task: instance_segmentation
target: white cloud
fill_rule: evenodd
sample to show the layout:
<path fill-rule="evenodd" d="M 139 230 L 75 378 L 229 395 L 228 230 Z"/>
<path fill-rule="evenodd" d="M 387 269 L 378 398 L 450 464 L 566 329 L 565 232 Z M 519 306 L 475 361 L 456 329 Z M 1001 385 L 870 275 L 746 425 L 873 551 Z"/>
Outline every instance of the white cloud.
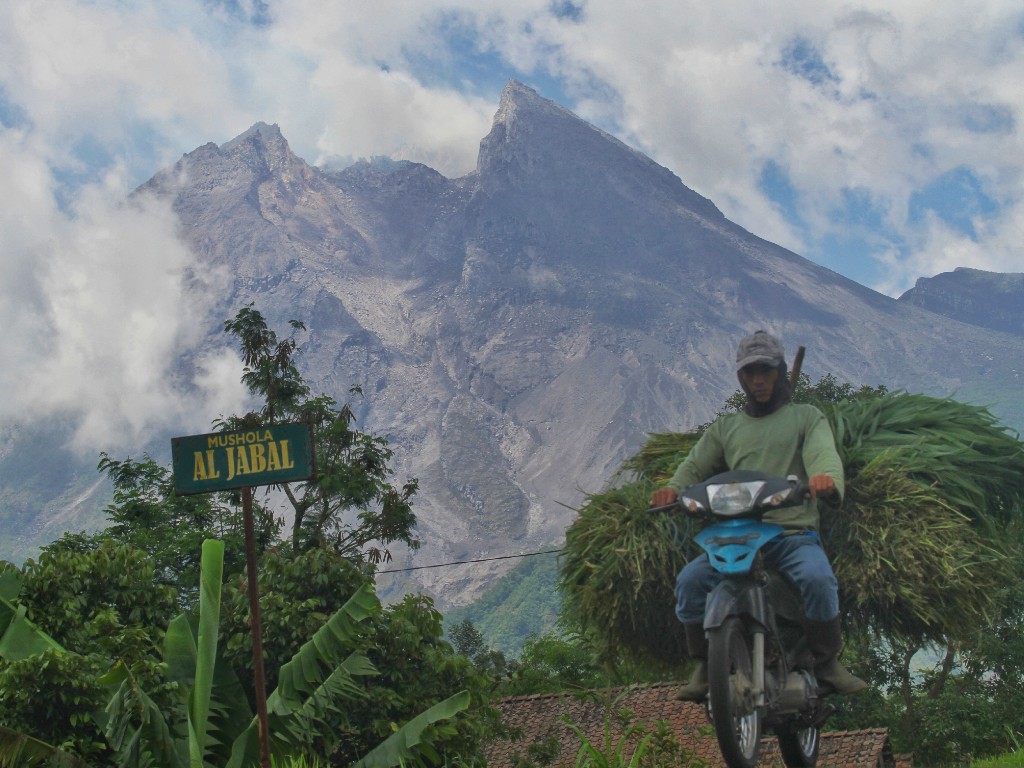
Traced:
<path fill-rule="evenodd" d="M 0 132 L 0 167 L 11 170 L 0 192 L 0 227 L 5 235 L 0 245 L 0 266 L 6 278 L 0 286 L 0 357 L 6 362 L 0 374 L 0 418 L 5 422 L 58 413 L 72 416 L 77 422 L 75 445 L 93 451 L 99 446 L 139 445 L 155 428 L 210 419 L 214 414 L 193 411 L 186 396 L 191 385 L 177 374 L 180 357 L 194 347 L 208 329 L 202 323 L 209 295 L 190 273 L 193 257 L 175 235 L 176 220 L 168 205 L 147 197 L 126 201 L 123 179 L 111 172 L 101 185 L 84 188 L 69 214 L 60 210 L 52 199 L 48 167 L 32 142 L 15 131 Z"/>
<path fill-rule="evenodd" d="M 430 27 L 443 5 L 435 3 L 405 2 L 382 5 L 349 2 L 328 5 L 309 1 L 280 4 L 273 9 L 276 24 L 266 33 L 265 45 L 250 63 L 262 73 L 258 85 L 271 97 L 264 110 L 284 109 L 285 116 L 276 118 L 292 145 L 311 162 L 382 155 L 425 163 L 450 176 L 461 176 L 474 168 L 479 141 L 487 133 L 496 104 L 492 99 L 462 93 L 453 85 L 428 85 L 410 73 L 408 56 L 441 51 L 443 46 Z M 273 70 L 262 66 L 268 57 L 277 64 Z"/>
<path fill-rule="evenodd" d="M 885 279 L 873 287 L 881 292 L 896 296 L 913 286 L 917 279 L 951 271 L 961 266 L 993 272 L 1023 272 L 1020 243 L 1024 242 L 1024 204 L 1007 208 L 996 220 L 976 220 L 975 227 L 980 234 L 973 238 L 954 230 L 934 216 L 928 216 L 919 248 L 908 254 L 886 254 L 880 257 L 888 267 Z"/>
<path fill-rule="evenodd" d="M 844 188 L 858 188 L 886 215 L 881 223 L 913 248 L 929 238 L 927 230 L 916 230 L 906 216 L 912 193 L 946 172 L 963 165 L 979 169 L 990 185 L 985 191 L 1005 206 L 1019 205 L 1023 93 L 1018 86 L 1024 55 L 1019 6 L 995 2 L 935 6 L 929 3 L 775 3 L 768 18 L 747 2 L 722 8 L 696 4 L 653 3 L 631 18 L 625 5 L 597 0 L 586 5 L 587 24 L 581 28 L 566 27 L 564 59 L 591 71 L 611 87 L 621 103 L 621 127 L 628 136 L 752 231 L 804 252 L 830 232 L 844 234 L 844 224 L 835 220 Z M 763 166 L 769 159 L 784 168 L 799 196 L 799 214 L 806 228 L 802 233 L 771 209 L 757 184 Z M 801 75 L 781 64 L 800 40 L 808 52 L 820 54 L 819 70 Z M 1005 118 L 1003 129 L 980 134 L 964 117 L 979 106 Z M 1024 271 L 1024 255 L 1008 263 Z"/>
<path fill-rule="evenodd" d="M 67 0 L 39 3 L 28 0 L 12 0 L 0 6 L 0 82 L 9 101 L 18 104 L 30 122 L 33 133 L 48 144 L 52 162 L 62 167 L 73 165 L 83 142 L 89 142 L 92 150 L 130 161 L 140 159 L 153 163 L 154 157 L 134 158 L 131 154 L 156 148 L 162 163 L 181 153 L 180 143 L 202 133 L 218 135 L 228 130 L 243 131 L 251 117 L 237 106 L 232 94 L 231 61 L 177 19 L 163 14 L 161 4 L 83 3 Z M 184 20 L 198 30 L 205 30 L 204 17 L 195 12 Z"/>
<path fill-rule="evenodd" d="M 164 208 L 123 203 L 126 191 L 199 144 L 227 141 L 259 120 L 279 124 L 296 153 L 312 162 L 381 154 L 424 162 L 453 177 L 470 171 L 497 105 L 497 87 L 508 77 L 560 85 L 573 110 L 652 156 L 750 230 L 894 294 L 923 277 L 957 266 L 1024 272 L 1024 163 L 1023 16 L 1013 0 L 968 0 L 963 3 L 781 0 L 770 7 L 752 1 L 713 5 L 692 0 L 651 0 L 641 9 L 618 0 L 552 3 L 548 0 L 399 0 L 383 3 L 276 0 L 266 4 L 145 0 L 10 0 L 0 5 L 0 159 L 6 178 L 0 193 L 0 312 L 6 368 L 0 380 L 7 392 L 0 417 L 56 409 L 85 410 L 84 430 L 147 430 L 153 412 L 176 412 L 180 386 L 166 363 L 196 342 L 194 330 L 184 326 L 182 275 L 192 262 Z M 968 169 L 993 209 L 973 211 L 973 238 L 934 215 L 911 215 L 915 194 L 956 169 Z M 202 360 L 196 375 L 217 415 L 239 398 L 230 356 Z M 793 189 L 796 218 L 776 205 L 759 186 L 767 162 L 781 169 Z M 867 234 L 873 242 L 856 266 L 820 249 L 827 238 Z M 866 226 L 841 214 L 849 188 L 879 217 Z"/>
<path fill-rule="evenodd" d="M 204 425 L 209 426 L 214 418 L 225 417 L 247 411 L 245 406 L 252 400 L 248 390 L 241 380 L 244 366 L 242 361 L 234 350 L 225 349 L 207 351 L 200 355 L 196 365 L 197 371 L 194 381 L 202 394 L 197 400 L 203 403 L 204 415 L 210 415 Z M 196 423 L 197 428 L 204 426 Z"/>
<path fill-rule="evenodd" d="M 985 192 L 1002 207 L 1019 204 L 1023 93 L 1018 84 L 1024 53 L 1019 6 L 1008 0 L 976 0 L 959 4 L 781 1 L 766 15 L 756 2 L 718 6 L 674 0 L 651 0 L 641 13 L 621 1 L 589 0 L 568 14 L 569 3 L 532 0 L 511 4 L 487 0 L 401 0 L 385 4 L 288 0 L 268 3 L 265 25 L 248 25 L 212 3 L 188 0 L 177 4 L 14 0 L 0 12 L 0 80 L 10 100 L 26 110 L 35 134 L 50 144 L 51 161 L 66 169 L 83 136 L 100 142 L 111 157 L 123 157 L 141 181 L 174 156 L 209 140 L 223 142 L 258 120 L 278 123 L 296 152 L 313 162 L 382 154 L 425 162 L 453 177 L 470 170 L 497 103 L 494 84 L 484 88 L 462 65 L 478 56 L 527 80 L 557 78 L 574 102 L 567 105 L 649 153 L 753 232 L 804 253 L 831 258 L 818 250 L 827 235 L 848 236 L 842 216 L 845 187 L 873 202 L 894 253 L 914 251 L 929 235 L 907 218 L 912 194 L 955 167 L 971 167 L 986 184 Z M 798 221 L 772 203 L 758 184 L 768 161 L 786 173 L 797 200 Z M 256 5 L 246 5 L 244 17 L 258 16 Z"/>

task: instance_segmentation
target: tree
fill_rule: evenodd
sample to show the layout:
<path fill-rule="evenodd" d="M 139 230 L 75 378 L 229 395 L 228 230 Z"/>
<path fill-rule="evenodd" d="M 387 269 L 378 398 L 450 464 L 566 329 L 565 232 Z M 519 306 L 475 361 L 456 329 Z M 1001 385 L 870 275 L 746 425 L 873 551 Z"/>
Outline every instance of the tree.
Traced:
<path fill-rule="evenodd" d="M 197 598 L 200 553 L 203 540 L 215 538 L 225 543 L 225 573 L 232 574 L 241 572 L 245 565 L 244 536 L 237 492 L 180 496 L 176 494 L 170 469 L 160 465 L 147 454 L 140 460 L 115 460 L 103 452 L 97 469 L 107 474 L 113 484 L 113 501 L 105 510 L 111 525 L 93 538 L 79 537 L 81 543 L 89 547 L 107 539 L 129 544 L 147 553 L 154 563 L 156 579 L 174 589 L 182 608 L 191 605 Z M 256 551 L 261 552 L 277 540 L 281 524 L 271 513 L 259 504 L 253 504 Z"/>
<path fill-rule="evenodd" d="M 28 560 L 20 571 L 11 568 L 7 571 L 19 584 L 11 603 L 33 626 L 41 629 L 54 643 L 43 654 L 0 659 L 0 725 L 51 744 L 73 743 L 80 756 L 99 763 L 111 754 L 91 713 L 104 706 L 110 694 L 99 680 L 117 658 L 151 689 L 156 699 L 167 704 L 169 692 L 161 683 L 160 659 L 154 651 L 177 608 L 173 590 L 157 581 L 153 565 L 143 552 L 130 545 L 109 540 L 93 541 L 78 536 L 67 536 L 43 549 L 37 560 Z M 79 649 L 78 653 L 66 654 L 64 648 Z"/>
<path fill-rule="evenodd" d="M 201 768 L 209 761 L 231 768 L 254 765 L 259 755 L 258 727 L 237 677 L 218 658 L 223 543 L 215 540 L 204 542 L 200 609 L 196 627 L 184 613 L 171 623 L 163 646 L 167 672 L 179 686 L 181 706 L 166 713 L 159 710 L 127 671 L 107 710 L 111 714 L 105 733 L 119 751 L 128 756 L 134 766 L 155 760 L 160 766 Z M 369 659 L 356 649 L 359 625 L 380 613 L 381 607 L 369 583 L 361 585 L 344 602 L 279 669 L 275 688 L 266 701 L 270 719 L 269 746 L 277 758 L 305 756 L 308 760 L 332 752 L 339 740 L 339 730 L 333 726 L 331 714 L 340 714 L 342 723 L 361 708 L 350 706 L 371 696 L 357 680 L 379 674 Z M 367 768 L 420 763 L 422 749 L 430 750 L 433 723 L 455 715 L 469 705 L 469 693 L 462 690 L 411 719 L 382 749 L 359 751 L 356 756 Z M 187 720 L 187 727 L 174 727 L 175 712 Z"/>
<path fill-rule="evenodd" d="M 857 387 L 848 382 L 841 382 L 833 373 L 827 373 L 817 382 L 812 384 L 809 375 L 800 371 L 792 391 L 792 401 L 798 403 L 807 403 L 822 408 L 839 403 L 869 400 L 885 395 L 889 389 L 883 385 L 874 386 L 864 385 Z M 747 400 L 745 393 L 741 390 L 737 390 L 726 399 L 724 408 L 718 415 L 742 410 Z M 697 431 L 703 431 L 709 424 L 699 426 Z"/>
<path fill-rule="evenodd" d="M 344 735 L 331 762 L 346 766 L 390 733 L 391 723 L 406 721 L 426 706 L 435 704 L 463 689 L 469 691 L 473 708 L 453 721 L 458 728 L 432 734 L 435 749 L 471 762 L 479 758 L 477 746 L 497 725 L 497 711 L 490 707 L 491 682 L 443 640 L 441 617 L 426 597 L 409 596 L 372 616 L 351 639 L 351 650 L 365 655 L 379 672 L 365 683 L 369 698 L 356 710 L 323 714 L 329 730 Z M 263 625 L 268 690 L 278 685 L 277 669 L 294 653 L 296 648 L 317 629 L 326 616 L 339 609 L 348 593 L 371 582 L 355 563 L 328 548 L 317 548 L 296 552 L 284 547 L 266 552 L 258 575 Z M 244 691 L 252 691 L 251 635 L 248 631 L 248 609 L 245 580 L 240 574 L 225 585 L 223 609 L 224 659 L 237 673 Z"/>
<path fill-rule="evenodd" d="M 309 397 L 310 391 L 294 363 L 299 346 L 294 334 L 305 329 L 301 322 L 291 321 L 293 335 L 281 341 L 262 316 L 250 303 L 223 327 L 239 341 L 245 369 L 242 379 L 252 395 L 262 400 L 260 410 L 225 420 L 221 426 L 231 429 L 271 424 L 292 420 L 312 425 L 317 453 L 317 477 L 309 482 L 282 486 L 294 512 L 290 542 L 296 550 L 326 545 L 346 557 L 365 559 L 374 564 L 391 560 L 387 544 L 398 542 L 417 549 L 411 500 L 419 485 L 414 478 L 399 487 L 393 486 L 388 463 L 394 455 L 384 438 L 353 430 L 354 414 L 349 404 L 339 407 L 334 399 L 326 395 Z M 350 511 L 355 509 L 355 522 L 351 521 Z M 357 387 L 350 394 L 362 394 Z"/>
<path fill-rule="evenodd" d="M 479 672 L 497 682 L 516 671 L 518 665 L 514 660 L 510 660 L 500 651 L 493 648 L 487 644 L 483 635 L 469 619 L 465 619 L 450 628 L 448 634 L 455 651 L 470 660 Z"/>
<path fill-rule="evenodd" d="M 90 763 L 83 757 L 69 753 L 40 737 L 52 721 L 67 723 L 66 709 L 70 703 L 78 710 L 83 703 L 99 698 L 91 688 L 84 691 L 75 684 L 91 675 L 87 665 L 83 671 L 82 658 L 66 658 L 62 648 L 20 615 L 5 598 L 0 598 L 0 658 L 7 662 L 0 672 L 0 690 L 6 711 L 0 721 L 0 768 L 43 766 L 67 768 L 89 768 Z M 37 695 L 33 701 L 32 693 L 44 686 L 53 686 L 61 695 L 43 700 Z M 89 752 L 91 757 L 101 754 L 105 745 L 97 742 Z M 85 730 L 90 737 L 95 729 L 89 721 Z"/>
<path fill-rule="evenodd" d="M 635 683 L 640 680 L 611 665 L 601 663 L 592 645 L 582 635 L 575 633 L 567 634 L 548 633 L 526 639 L 513 673 L 505 686 L 508 695 L 520 695 L 559 692 L 569 690 L 579 691 Z"/>
<path fill-rule="evenodd" d="M 489 705 L 495 693 L 488 676 L 482 674 L 444 639 L 442 617 L 429 598 L 419 595 L 408 595 L 387 608 L 373 620 L 373 633 L 366 654 L 379 672 L 379 676 L 368 681 L 368 694 L 374 705 L 352 716 L 352 724 L 364 735 L 373 734 L 379 739 L 390 731 L 393 723 L 403 721 L 419 707 L 436 702 L 460 690 L 468 691 L 472 702 L 470 710 L 448 721 L 432 735 L 432 745 L 439 757 L 447 753 L 449 760 L 483 766 L 482 744 L 504 731 L 500 711 Z M 350 749 L 360 741 L 354 738 L 331 757 L 332 766 L 346 766 L 353 754 Z"/>

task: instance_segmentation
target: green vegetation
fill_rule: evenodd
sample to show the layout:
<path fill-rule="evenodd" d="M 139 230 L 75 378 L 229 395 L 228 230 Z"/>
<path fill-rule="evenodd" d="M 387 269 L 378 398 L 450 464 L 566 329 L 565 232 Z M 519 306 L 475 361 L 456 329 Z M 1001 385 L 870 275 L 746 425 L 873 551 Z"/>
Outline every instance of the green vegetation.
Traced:
<path fill-rule="evenodd" d="M 475 603 L 450 611 L 445 618 L 445 625 L 450 627 L 468 620 L 487 638 L 489 644 L 506 655 L 515 656 L 521 651 L 525 642 L 532 636 L 539 636 L 556 631 L 562 603 L 557 587 L 559 577 L 558 554 L 554 553 L 524 558 L 508 573 L 499 579 Z"/>
<path fill-rule="evenodd" d="M 94 535 L 68 534 L 22 566 L 0 565 L 0 765 L 135 766 L 248 766 L 256 764 L 254 673 L 238 493 L 229 492 L 192 497 L 176 497 L 170 472 L 148 458 L 115 460 L 103 455 L 99 466 L 115 487 L 106 530 Z M 361 768 L 448 762 L 480 764 L 480 739 L 499 730 L 498 712 L 489 706 L 492 683 L 443 639 L 441 616 L 427 599 L 413 596 L 384 609 L 373 590 L 373 564 L 388 560 L 387 544 L 397 541 L 415 547 L 411 502 L 416 482 L 393 486 L 386 440 L 354 430 L 352 409 L 325 397 L 311 397 L 293 361 L 299 349 L 295 336 L 280 342 L 259 313 L 248 306 L 224 327 L 242 346 L 246 368 L 243 380 L 262 405 L 255 412 L 221 421 L 224 430 L 294 420 L 312 424 L 321 458 L 315 479 L 282 488 L 295 509 L 296 521 L 283 539 L 275 517 L 257 501 L 254 510 L 270 742 L 277 764 L 357 765 Z"/>
<path fill-rule="evenodd" d="M 1024 765 L 1024 752 L 1018 751 L 984 759 L 972 761 L 969 768 L 1019 768 Z"/>
<path fill-rule="evenodd" d="M 410 502 L 419 485 L 413 479 L 398 489 L 390 483 L 392 452 L 385 439 L 353 429 L 354 413 L 348 404 L 340 406 L 327 395 L 312 396 L 294 361 L 299 346 L 294 336 L 281 340 L 266 325 L 263 316 L 250 305 L 224 324 L 225 331 L 237 337 L 246 367 L 242 379 L 252 394 L 262 399 L 261 410 L 222 421 L 223 429 L 239 429 L 288 421 L 309 424 L 313 429 L 317 458 L 317 477 L 309 482 L 281 486 L 293 509 L 294 516 L 288 544 L 296 551 L 313 547 L 327 547 L 344 556 L 377 564 L 391 559 L 386 545 L 398 541 L 414 549 L 420 545 L 413 532 L 415 521 Z M 302 323 L 291 321 L 293 333 L 304 330 Z M 357 387 L 351 394 L 362 394 Z"/>

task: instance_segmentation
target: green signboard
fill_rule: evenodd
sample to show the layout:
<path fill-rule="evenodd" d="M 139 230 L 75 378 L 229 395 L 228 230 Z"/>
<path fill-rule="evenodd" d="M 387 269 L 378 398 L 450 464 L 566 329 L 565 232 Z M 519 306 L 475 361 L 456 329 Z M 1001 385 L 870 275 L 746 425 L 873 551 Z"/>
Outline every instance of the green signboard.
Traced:
<path fill-rule="evenodd" d="M 299 422 L 242 430 L 172 438 L 172 457 L 175 491 L 180 495 L 193 494 L 311 479 L 315 473 L 315 462 L 311 427 Z"/>

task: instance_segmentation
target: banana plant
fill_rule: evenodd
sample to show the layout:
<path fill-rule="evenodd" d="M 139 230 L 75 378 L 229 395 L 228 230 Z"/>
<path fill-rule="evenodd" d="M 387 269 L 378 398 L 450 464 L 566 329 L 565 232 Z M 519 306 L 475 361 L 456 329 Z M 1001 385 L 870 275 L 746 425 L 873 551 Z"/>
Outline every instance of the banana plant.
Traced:
<path fill-rule="evenodd" d="M 409 721 L 401 728 L 355 763 L 351 768 L 392 768 L 397 765 L 422 764 L 421 752 L 429 751 L 437 764 L 440 760 L 422 737 L 428 727 L 439 721 L 453 717 L 468 707 L 470 702 L 470 695 L 468 691 L 462 691 L 432 706 Z"/>
<path fill-rule="evenodd" d="M 184 724 L 169 721 L 123 666 L 112 671 L 109 682 L 121 683 L 107 708 L 106 736 L 121 757 L 121 765 L 178 768 L 203 768 L 214 765 L 226 768 L 246 768 L 259 764 L 258 727 L 238 678 L 226 664 L 218 663 L 217 630 L 219 626 L 223 544 L 210 540 L 203 544 L 199 622 L 194 627 L 184 614 L 169 625 L 163 648 L 169 679 L 187 693 Z M 347 651 L 360 623 L 380 612 L 381 606 L 370 584 L 362 586 L 280 670 L 278 686 L 267 698 L 270 751 L 277 760 L 307 756 L 314 734 L 329 742 L 329 733 L 319 726 L 324 713 L 366 695 L 356 678 L 377 674 L 367 657 Z M 467 709 L 470 699 L 465 690 L 421 713 L 360 760 L 360 768 L 387 768 L 421 761 L 421 752 L 430 750 L 423 736 L 429 725 Z"/>
<path fill-rule="evenodd" d="M 224 547 L 223 542 L 211 539 L 204 542 L 202 547 L 198 627 L 194 629 L 187 614 L 181 614 L 171 622 L 165 635 L 162 651 L 169 682 L 177 684 L 185 699 L 185 723 L 169 722 L 164 713 L 141 687 L 124 664 L 118 663 L 105 677 L 103 682 L 118 686 L 105 711 L 105 734 L 123 766 L 143 766 L 152 764 L 174 768 L 200 768 L 204 767 L 210 741 L 209 731 L 215 720 L 213 713 L 217 655 L 217 635 L 219 626 Z M 220 685 L 229 689 L 234 682 L 241 694 L 236 677 L 221 665 Z M 237 695 L 225 713 L 229 716 L 246 703 L 245 695 Z"/>

